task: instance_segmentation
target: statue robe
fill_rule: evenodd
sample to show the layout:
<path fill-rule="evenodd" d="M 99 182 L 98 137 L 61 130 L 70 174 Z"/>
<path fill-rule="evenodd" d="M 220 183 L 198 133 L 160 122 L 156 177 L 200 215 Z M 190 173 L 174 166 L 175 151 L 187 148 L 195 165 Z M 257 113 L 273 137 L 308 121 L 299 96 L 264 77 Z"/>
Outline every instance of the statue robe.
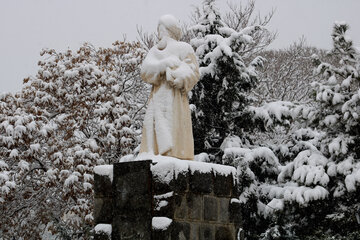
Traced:
<path fill-rule="evenodd" d="M 161 41 L 150 50 L 142 65 L 141 74 L 142 79 L 146 82 L 152 84 L 152 89 L 149 97 L 147 109 L 144 120 L 140 153 L 146 152 L 158 155 L 169 156 L 181 159 L 186 159 L 190 160 L 194 158 L 194 145 L 192 129 L 191 116 L 187 94 L 199 80 L 199 71 L 198 64 L 193 49 L 189 44 L 169 38 Z M 173 73 L 174 78 L 179 82 L 175 88 L 168 79 L 171 78 L 170 73 Z"/>

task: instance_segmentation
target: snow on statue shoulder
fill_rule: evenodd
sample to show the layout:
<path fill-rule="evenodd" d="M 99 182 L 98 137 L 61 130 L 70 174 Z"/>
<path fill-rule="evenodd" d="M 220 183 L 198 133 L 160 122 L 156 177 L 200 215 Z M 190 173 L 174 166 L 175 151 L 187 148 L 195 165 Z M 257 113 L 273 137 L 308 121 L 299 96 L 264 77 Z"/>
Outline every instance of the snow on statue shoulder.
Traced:
<path fill-rule="evenodd" d="M 144 120 L 140 153 L 144 152 L 174 157 L 182 159 L 193 159 L 194 152 L 191 118 L 187 94 L 193 87 L 199 79 L 199 73 L 198 64 L 193 50 L 191 46 L 184 42 L 180 42 L 181 34 L 180 24 L 176 18 L 170 15 L 165 15 L 160 18 L 158 26 L 158 32 L 160 40 L 149 52 L 144 61 L 141 70 L 141 77 L 146 82 L 152 84 L 152 90 L 149 98 L 147 111 Z"/>

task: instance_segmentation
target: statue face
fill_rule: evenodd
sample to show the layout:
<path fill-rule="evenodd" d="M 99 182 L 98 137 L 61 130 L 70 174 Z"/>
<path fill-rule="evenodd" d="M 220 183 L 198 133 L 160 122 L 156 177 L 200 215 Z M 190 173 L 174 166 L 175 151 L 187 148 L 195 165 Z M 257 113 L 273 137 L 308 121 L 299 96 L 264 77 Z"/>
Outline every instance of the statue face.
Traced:
<path fill-rule="evenodd" d="M 162 38 L 166 36 L 170 37 L 168 31 L 164 25 L 160 23 L 159 24 L 157 30 L 158 31 L 158 35 L 159 39 L 164 39 Z"/>
<path fill-rule="evenodd" d="M 171 15 L 165 15 L 160 18 L 157 30 L 158 30 L 158 35 L 159 39 L 161 39 L 166 36 L 176 40 L 180 40 L 181 36 L 181 30 L 179 22 L 176 18 Z"/>

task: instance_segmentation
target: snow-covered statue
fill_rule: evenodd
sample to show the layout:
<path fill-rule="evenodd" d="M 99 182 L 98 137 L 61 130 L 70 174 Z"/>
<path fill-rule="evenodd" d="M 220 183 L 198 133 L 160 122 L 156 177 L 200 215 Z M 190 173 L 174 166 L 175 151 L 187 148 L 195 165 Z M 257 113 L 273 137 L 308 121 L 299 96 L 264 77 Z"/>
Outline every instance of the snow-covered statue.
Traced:
<path fill-rule="evenodd" d="M 193 159 L 194 155 L 194 144 L 192 130 L 191 117 L 187 94 L 197 82 L 199 78 L 199 73 L 198 64 L 193 49 L 188 43 L 178 41 L 181 37 L 181 30 L 179 22 L 176 18 L 171 15 L 165 15 L 160 18 L 157 30 L 160 40 L 155 46 L 151 48 L 143 63 L 141 70 L 141 77 L 146 82 L 152 84 L 152 88 L 149 99 L 147 111 L 144 119 L 141 144 L 140 153 L 148 152 L 157 155 L 169 156 L 181 159 Z"/>

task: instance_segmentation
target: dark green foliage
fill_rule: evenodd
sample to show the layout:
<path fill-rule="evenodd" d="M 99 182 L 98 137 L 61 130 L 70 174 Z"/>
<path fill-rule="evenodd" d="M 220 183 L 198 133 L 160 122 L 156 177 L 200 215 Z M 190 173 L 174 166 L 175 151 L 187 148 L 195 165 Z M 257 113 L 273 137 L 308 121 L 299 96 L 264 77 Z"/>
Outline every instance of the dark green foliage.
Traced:
<path fill-rule="evenodd" d="M 248 128 L 252 123 L 250 114 L 246 111 L 246 107 L 250 104 L 251 100 L 248 96 L 250 91 L 255 85 L 257 81 L 257 75 L 255 68 L 262 65 L 264 59 L 260 58 L 256 58 L 247 66 L 244 61 L 242 56 L 247 45 L 252 43 L 251 35 L 261 30 L 259 26 L 250 27 L 240 32 L 235 31 L 224 24 L 219 13 L 216 8 L 213 0 L 204 1 L 203 14 L 199 19 L 198 24 L 192 27 L 197 37 L 190 41 L 193 46 L 199 59 L 201 75 L 199 82 L 192 91 L 190 102 L 196 107 L 192 114 L 194 130 L 195 153 L 206 152 L 219 156 L 221 155 L 220 146 L 227 135 L 236 135 L 243 136 L 243 129 Z"/>

